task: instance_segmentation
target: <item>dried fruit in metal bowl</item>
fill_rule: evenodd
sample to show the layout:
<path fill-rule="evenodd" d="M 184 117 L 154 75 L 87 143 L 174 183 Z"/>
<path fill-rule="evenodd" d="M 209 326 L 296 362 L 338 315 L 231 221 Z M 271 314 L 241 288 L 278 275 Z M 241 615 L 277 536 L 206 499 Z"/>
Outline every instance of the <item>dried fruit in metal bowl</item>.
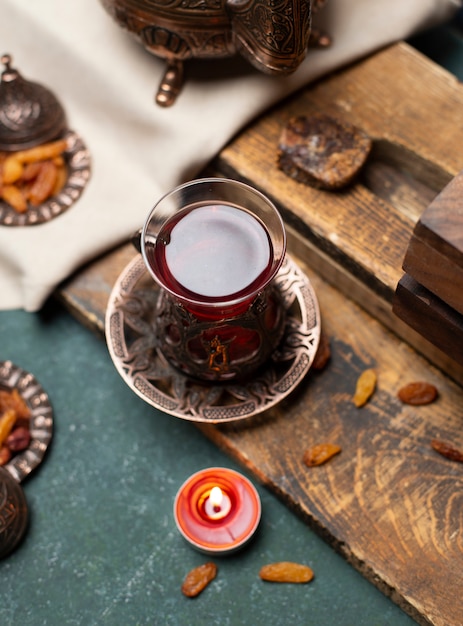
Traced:
<path fill-rule="evenodd" d="M 367 369 L 361 373 L 357 380 L 355 392 L 353 398 L 353 403 L 359 408 L 365 405 L 372 395 L 376 387 L 377 377 L 375 370 L 371 369 Z"/>
<path fill-rule="evenodd" d="M 398 397 L 403 403 L 418 406 L 432 403 L 438 397 L 438 389 L 433 385 L 426 382 L 417 381 L 409 383 L 398 390 Z"/>
<path fill-rule="evenodd" d="M 211 581 L 216 577 L 217 571 L 217 566 L 212 562 L 207 562 L 191 570 L 186 576 L 181 588 L 183 594 L 188 597 L 195 597 L 200 594 Z"/>
<path fill-rule="evenodd" d="M 287 583 L 305 583 L 309 582 L 315 577 L 312 569 L 306 565 L 293 562 L 284 561 L 265 565 L 259 570 L 259 577 L 263 580 L 268 582 Z"/>
<path fill-rule="evenodd" d="M 303 461 L 308 467 L 312 467 L 320 465 L 327 462 L 329 460 L 334 456 L 340 453 L 342 449 L 339 445 L 330 443 L 321 443 L 309 448 L 304 452 Z"/>
<path fill-rule="evenodd" d="M 30 418 L 31 414 L 27 405 L 16 388 L 8 391 L 0 389 L 0 466 L 8 463 L 15 454 L 24 450 L 28 447 L 31 439 L 30 432 Z"/>
<path fill-rule="evenodd" d="M 27 211 L 29 206 L 36 207 L 58 193 L 64 185 L 67 174 L 65 161 L 63 155 L 67 147 L 67 139 L 62 139 L 50 142 L 29 149 L 8 153 L 4 152 L 0 153 L 0 197 L 20 214 Z"/>

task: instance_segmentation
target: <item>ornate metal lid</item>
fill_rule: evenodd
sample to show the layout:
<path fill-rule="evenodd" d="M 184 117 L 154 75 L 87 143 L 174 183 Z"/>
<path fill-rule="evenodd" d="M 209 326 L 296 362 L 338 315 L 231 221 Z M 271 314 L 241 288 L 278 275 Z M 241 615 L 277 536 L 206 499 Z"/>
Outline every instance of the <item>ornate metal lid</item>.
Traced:
<path fill-rule="evenodd" d="M 23 538 L 27 529 L 29 518 L 29 514 L 27 502 L 21 486 L 14 479 L 5 468 L 0 467 L 0 560 L 13 551 Z"/>
<path fill-rule="evenodd" d="M 0 59 L 5 68 L 1 76 L 0 89 L 0 150 L 11 151 L 27 148 L 56 139 L 63 134 L 67 127 L 66 117 L 64 109 L 53 93 L 43 86 L 37 83 L 25 80 L 17 70 L 11 67 L 12 57 L 8 54 L 4 54 Z"/>

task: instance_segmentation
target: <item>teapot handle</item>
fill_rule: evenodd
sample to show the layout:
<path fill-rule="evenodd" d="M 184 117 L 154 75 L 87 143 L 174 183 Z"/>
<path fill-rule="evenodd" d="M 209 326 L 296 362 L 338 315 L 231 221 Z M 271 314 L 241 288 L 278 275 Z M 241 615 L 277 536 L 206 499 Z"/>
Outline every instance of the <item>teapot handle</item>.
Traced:
<path fill-rule="evenodd" d="M 305 57 L 311 32 L 311 26 L 312 0 L 277 0 L 273 2 L 266 0 L 226 0 L 226 9 L 230 16 L 235 43 L 238 51 L 253 65 L 259 70 L 269 74 L 290 74 L 296 70 Z"/>

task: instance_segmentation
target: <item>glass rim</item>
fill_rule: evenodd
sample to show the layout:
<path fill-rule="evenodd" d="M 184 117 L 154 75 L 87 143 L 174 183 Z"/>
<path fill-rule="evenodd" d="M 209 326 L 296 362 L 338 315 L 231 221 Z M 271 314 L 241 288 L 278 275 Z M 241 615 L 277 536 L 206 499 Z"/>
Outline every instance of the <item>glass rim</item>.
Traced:
<path fill-rule="evenodd" d="M 254 297 L 265 289 L 275 277 L 281 267 L 286 253 L 287 237 L 283 218 L 273 202 L 262 192 L 248 184 L 238 180 L 219 177 L 207 177 L 190 180 L 175 187 L 161 196 L 156 202 L 150 211 L 144 223 L 140 236 L 140 248 L 144 263 L 150 274 L 160 287 L 174 297 L 191 305 L 216 308 L 222 306 L 231 307 Z M 250 290 L 245 288 L 228 296 L 209 297 L 192 292 L 186 296 L 178 293 L 165 282 L 160 274 L 155 271 L 150 262 L 147 254 L 146 245 L 150 238 L 148 231 L 156 211 L 165 200 L 189 188 L 201 185 L 207 186 L 212 184 L 217 185 L 225 184 L 242 190 L 258 199 L 271 211 L 278 224 L 280 243 L 277 251 L 273 250 L 273 259 L 270 270 L 263 280 Z M 225 200 L 213 200 L 219 202 L 247 210 L 246 206 L 241 207 L 238 203 Z M 265 227 L 273 246 L 274 238 L 263 218 L 258 217 Z M 172 212 L 160 222 L 160 229 L 176 212 Z M 250 208 L 249 213 L 256 217 Z"/>

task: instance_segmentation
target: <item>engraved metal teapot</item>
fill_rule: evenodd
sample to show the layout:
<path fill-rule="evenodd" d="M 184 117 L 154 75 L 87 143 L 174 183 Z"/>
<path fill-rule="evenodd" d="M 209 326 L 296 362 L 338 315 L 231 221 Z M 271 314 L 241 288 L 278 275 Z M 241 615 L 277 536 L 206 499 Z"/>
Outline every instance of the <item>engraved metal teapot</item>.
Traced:
<path fill-rule="evenodd" d="M 258 69 L 269 74 L 288 74 L 294 72 L 304 59 L 311 35 L 312 12 L 321 6 L 325 0 L 100 0 L 101 4 L 117 23 L 137 37 L 148 51 L 167 60 L 167 68 L 159 86 L 156 101 L 160 106 L 169 106 L 174 103 L 183 83 L 183 61 L 192 58 L 224 58 L 239 53 Z M 322 36 L 316 43 L 326 45 L 328 40 Z"/>

